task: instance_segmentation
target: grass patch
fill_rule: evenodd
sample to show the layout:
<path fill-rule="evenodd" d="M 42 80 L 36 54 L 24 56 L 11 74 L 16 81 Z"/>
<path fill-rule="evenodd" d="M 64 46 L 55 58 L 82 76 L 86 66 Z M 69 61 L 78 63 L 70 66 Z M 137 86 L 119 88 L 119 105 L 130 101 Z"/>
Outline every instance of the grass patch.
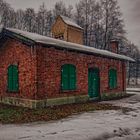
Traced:
<path fill-rule="evenodd" d="M 22 123 L 26 123 L 40 121 L 45 121 L 58 120 L 64 118 L 65 118 L 76 113 L 86 112 L 98 110 L 116 110 L 120 109 L 120 107 L 114 106 L 110 104 L 106 104 L 98 103 L 88 102 L 90 103 L 76 104 L 65 105 L 50 107 L 42 109 L 31 109 L 19 107 L 15 107 L 7 105 L 0 104 L 0 123 L 4 124 L 15 123 L 17 124 Z"/>

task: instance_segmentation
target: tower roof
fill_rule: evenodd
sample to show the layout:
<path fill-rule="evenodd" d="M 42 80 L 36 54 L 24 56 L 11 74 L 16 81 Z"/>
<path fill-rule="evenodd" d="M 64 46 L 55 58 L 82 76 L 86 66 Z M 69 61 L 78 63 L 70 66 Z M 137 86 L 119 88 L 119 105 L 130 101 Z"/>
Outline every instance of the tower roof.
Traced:
<path fill-rule="evenodd" d="M 60 15 L 60 16 L 64 22 L 68 25 L 73 26 L 80 29 L 84 29 L 78 25 L 74 20 L 65 16 Z"/>

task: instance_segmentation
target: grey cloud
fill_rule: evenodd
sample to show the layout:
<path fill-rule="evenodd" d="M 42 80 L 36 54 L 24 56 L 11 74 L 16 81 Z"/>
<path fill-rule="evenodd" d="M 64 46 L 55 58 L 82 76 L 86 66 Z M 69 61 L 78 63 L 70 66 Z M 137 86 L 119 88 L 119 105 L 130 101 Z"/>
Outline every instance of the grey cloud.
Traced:
<path fill-rule="evenodd" d="M 132 10 L 133 12 L 133 19 L 139 22 L 140 20 L 140 0 L 135 0 L 134 2 L 134 6 Z"/>
<path fill-rule="evenodd" d="M 140 32 L 140 0 L 118 0 L 121 9 L 123 13 L 124 18 L 126 27 L 126 29 L 128 32 L 128 39 L 135 43 L 137 45 L 139 45 L 140 43 L 140 36 L 139 38 Z M 15 9 L 19 9 L 20 8 L 25 9 L 29 7 L 35 8 L 37 11 L 39 6 L 42 2 L 45 2 L 48 9 L 52 8 L 55 3 L 60 0 L 4 0 L 6 1 L 12 5 Z M 69 4 L 74 5 L 80 0 L 61 0 L 64 1 L 67 5 Z"/>

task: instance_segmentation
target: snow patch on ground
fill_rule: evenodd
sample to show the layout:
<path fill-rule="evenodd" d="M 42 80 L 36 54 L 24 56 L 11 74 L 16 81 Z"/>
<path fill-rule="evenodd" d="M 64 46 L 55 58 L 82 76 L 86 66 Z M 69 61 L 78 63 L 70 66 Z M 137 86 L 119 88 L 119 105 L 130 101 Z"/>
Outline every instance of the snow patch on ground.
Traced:
<path fill-rule="evenodd" d="M 139 140 L 140 138 L 140 95 L 138 92 L 137 94 L 128 98 L 123 99 L 115 101 L 105 101 L 102 103 L 110 103 L 114 105 L 126 107 L 126 109 L 122 110 L 117 110 L 99 111 L 84 113 L 79 115 L 75 115 L 63 120 L 52 122 L 47 123 L 45 122 L 20 125 L 1 125 L 0 128 L 0 140 Z"/>
<path fill-rule="evenodd" d="M 140 88 L 128 88 L 125 90 L 130 91 L 135 91 L 133 92 L 138 91 L 140 92 Z"/>

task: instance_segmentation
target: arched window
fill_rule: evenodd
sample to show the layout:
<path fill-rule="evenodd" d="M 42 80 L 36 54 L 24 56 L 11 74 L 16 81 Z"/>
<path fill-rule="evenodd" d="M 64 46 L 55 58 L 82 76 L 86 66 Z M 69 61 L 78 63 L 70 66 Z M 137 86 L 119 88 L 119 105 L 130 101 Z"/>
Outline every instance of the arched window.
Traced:
<path fill-rule="evenodd" d="M 117 70 L 115 69 L 110 69 L 109 72 L 109 88 L 112 89 L 116 88 L 117 86 Z"/>
<path fill-rule="evenodd" d="M 61 73 L 61 84 L 62 90 L 75 90 L 76 88 L 76 67 L 74 65 L 68 64 L 66 64 L 62 66 Z"/>
<path fill-rule="evenodd" d="M 17 92 L 19 89 L 18 73 L 18 66 L 14 65 L 10 65 L 8 68 L 8 79 L 7 77 L 8 83 L 8 91 L 15 92 Z"/>

